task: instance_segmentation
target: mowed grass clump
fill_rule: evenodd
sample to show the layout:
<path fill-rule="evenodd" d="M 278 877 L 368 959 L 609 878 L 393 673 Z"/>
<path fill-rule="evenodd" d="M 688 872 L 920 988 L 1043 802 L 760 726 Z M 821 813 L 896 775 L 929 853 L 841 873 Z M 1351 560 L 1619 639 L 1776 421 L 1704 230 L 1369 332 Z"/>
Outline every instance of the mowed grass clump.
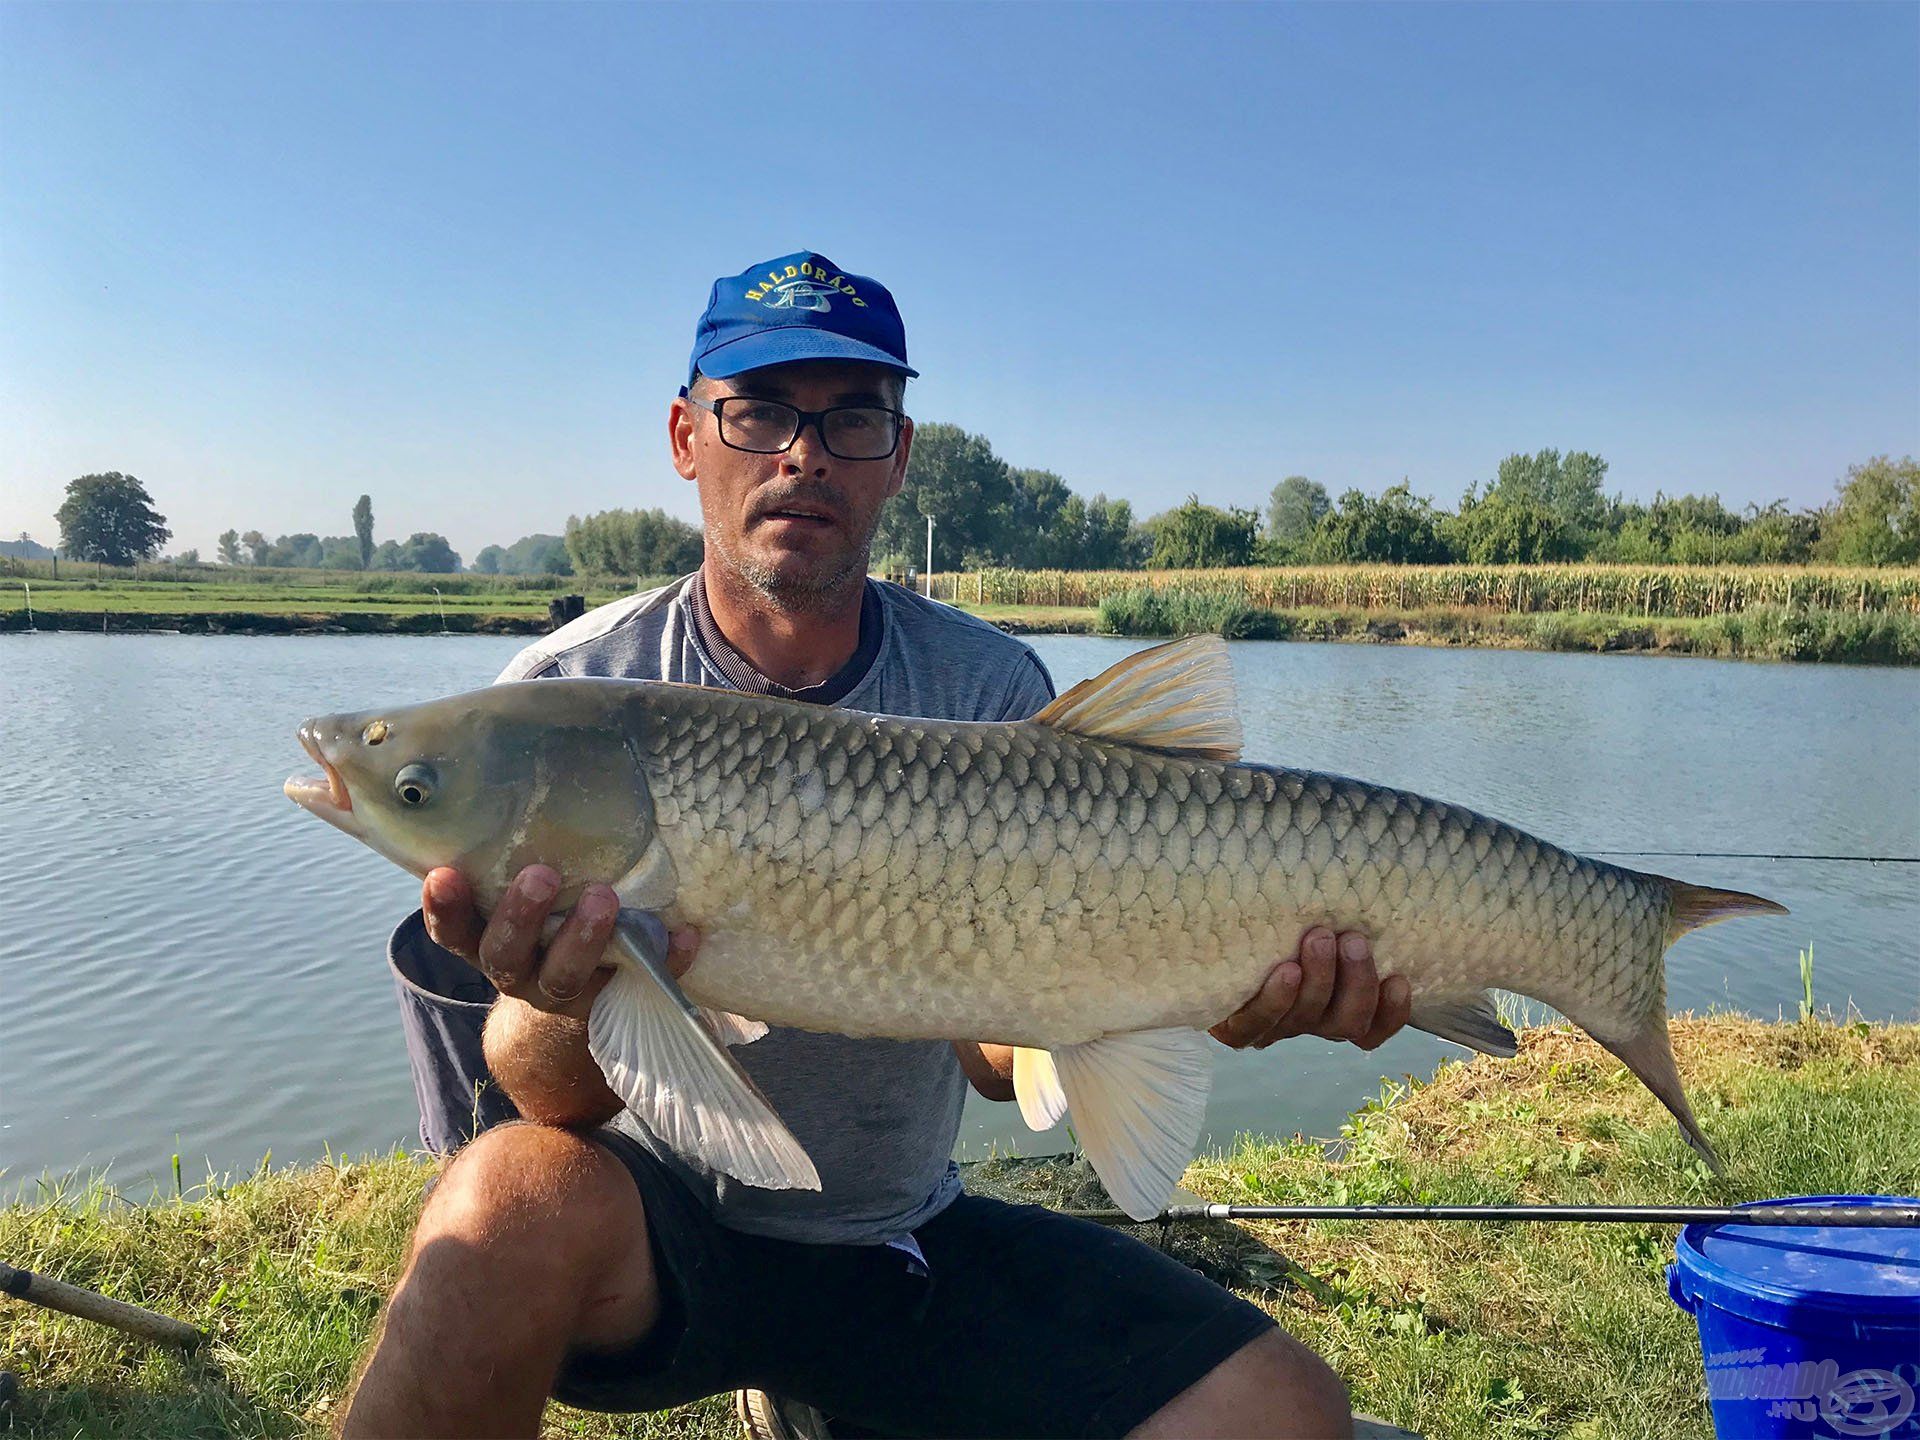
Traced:
<path fill-rule="evenodd" d="M 1920 1194 L 1920 1025 L 1782 1024 L 1719 1016 L 1675 1020 L 1674 1044 L 1693 1105 L 1729 1169 L 1718 1179 L 1690 1152 L 1659 1103 L 1606 1051 L 1568 1026 L 1524 1030 L 1518 1059 L 1448 1062 L 1430 1082 L 1387 1087 L 1377 1103 L 1357 1114 L 1335 1146 L 1244 1138 L 1231 1153 L 1195 1164 L 1186 1182 L 1208 1200 L 1238 1203 L 1404 1203 L 1725 1204 L 1804 1193 Z M 1473 1437 L 1688 1440 L 1711 1433 L 1694 1321 L 1668 1299 L 1665 1280 L 1676 1226 L 1341 1222 L 1251 1223 L 1248 1227 L 1312 1278 L 1267 1308 L 1340 1370 L 1362 1407 L 1438 1440 Z"/>
<path fill-rule="evenodd" d="M 1245 1202 L 1722 1203 L 1803 1193 L 1920 1191 L 1920 1027 L 1714 1018 L 1677 1020 L 1675 1045 L 1693 1103 L 1730 1170 L 1719 1180 L 1694 1158 L 1657 1102 L 1600 1047 L 1565 1027 L 1524 1030 L 1517 1060 L 1449 1063 L 1429 1082 L 1390 1087 L 1330 1145 L 1251 1139 L 1191 1167 L 1186 1184 L 1210 1200 Z M 395 1279 L 432 1165 L 401 1155 L 269 1172 L 148 1205 L 130 1205 L 100 1184 L 0 1211 L 0 1258 L 191 1321 L 216 1337 L 205 1355 L 190 1360 L 81 1321 L 0 1297 L 0 1363 L 21 1377 L 10 1433 L 37 1436 L 290 1436 L 325 1432 Z M 1675 1227 L 1337 1222 L 1250 1225 L 1295 1278 L 1278 1291 L 1248 1296 L 1329 1359 L 1350 1384 L 1357 1405 L 1439 1440 L 1698 1436 L 1709 1432 L 1694 1325 L 1665 1295 Z M 726 1400 L 718 1399 L 655 1416 L 603 1416 L 549 1406 L 548 1433 L 598 1437 L 730 1437 L 737 1433 Z"/>

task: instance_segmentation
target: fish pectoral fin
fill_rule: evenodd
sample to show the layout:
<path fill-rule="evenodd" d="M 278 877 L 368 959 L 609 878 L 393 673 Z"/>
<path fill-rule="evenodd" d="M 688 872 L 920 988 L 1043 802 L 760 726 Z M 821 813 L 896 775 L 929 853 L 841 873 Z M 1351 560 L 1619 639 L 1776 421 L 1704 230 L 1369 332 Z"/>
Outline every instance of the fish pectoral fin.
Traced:
<path fill-rule="evenodd" d="M 821 1189 L 818 1174 L 809 1156 L 665 968 L 663 936 L 621 920 L 612 944 L 624 961 L 595 1000 L 589 1019 L 589 1050 L 613 1090 L 654 1134 L 677 1152 L 752 1185 L 770 1189 Z"/>
<path fill-rule="evenodd" d="M 1033 1131 L 1044 1131 L 1054 1127 L 1067 1112 L 1068 1104 L 1053 1057 L 1048 1051 L 1017 1045 L 1014 1049 L 1013 1082 L 1022 1118 Z"/>
<path fill-rule="evenodd" d="M 1212 1075 L 1211 1040 L 1192 1029 L 1162 1029 L 1109 1036 L 1051 1051 L 1080 1144 L 1115 1203 L 1136 1221 L 1159 1214 L 1192 1158 L 1201 1131 Z"/>
<path fill-rule="evenodd" d="M 1411 1007 L 1410 1025 L 1465 1047 L 1503 1058 L 1509 1058 L 1517 1054 L 1517 1037 L 1498 1019 L 1493 997 L 1484 991 L 1477 997 L 1459 1001 L 1416 1000 Z"/>
<path fill-rule="evenodd" d="M 1182 753 L 1218 761 L 1239 761 L 1242 743 L 1233 673 L 1225 642 L 1217 635 L 1190 636 L 1133 654 L 1095 677 L 1077 683 L 1033 716 L 1031 721 L 1085 737 Z"/>
<path fill-rule="evenodd" d="M 753 1020 L 735 1013 L 702 1006 L 698 1007 L 700 1015 L 721 1043 L 728 1046 L 740 1046 L 750 1044 L 762 1038 L 770 1031 L 764 1022 Z"/>

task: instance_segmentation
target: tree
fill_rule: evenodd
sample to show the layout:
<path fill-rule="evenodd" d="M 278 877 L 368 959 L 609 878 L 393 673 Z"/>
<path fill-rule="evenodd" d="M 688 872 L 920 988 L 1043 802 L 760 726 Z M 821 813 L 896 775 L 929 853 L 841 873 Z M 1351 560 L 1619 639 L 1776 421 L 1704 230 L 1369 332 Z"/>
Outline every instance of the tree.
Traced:
<path fill-rule="evenodd" d="M 1530 495 L 1515 497 L 1495 486 L 1483 497 L 1470 485 L 1456 514 L 1440 519 L 1440 532 L 1452 557 L 1476 564 L 1533 563 L 1555 552 L 1562 534 L 1548 506 Z"/>
<path fill-rule="evenodd" d="M 501 562 L 506 553 L 503 548 L 496 544 L 486 546 L 476 555 L 472 568 L 477 573 L 492 575 L 500 574 L 502 569 Z"/>
<path fill-rule="evenodd" d="M 320 568 L 324 554 L 319 535 L 309 532 L 299 532 L 294 534 L 277 537 L 268 551 L 265 564 L 277 568 Z"/>
<path fill-rule="evenodd" d="M 638 576 L 683 575 L 699 567 L 705 554 L 701 530 L 658 509 L 640 510 L 608 510 L 584 518 L 569 516 L 563 546 L 576 573 Z"/>
<path fill-rule="evenodd" d="M 925 554 L 926 516 L 933 516 L 936 525 L 937 567 L 952 568 L 1003 563 L 1015 513 L 1015 484 L 1010 467 L 994 453 L 987 439 L 949 424 L 930 423 L 916 427 L 910 465 L 902 493 L 886 504 L 873 545 L 874 555 L 901 554 L 919 559 Z"/>
<path fill-rule="evenodd" d="M 240 538 L 236 529 L 230 528 L 220 534 L 217 541 L 219 558 L 222 563 L 229 566 L 236 566 L 240 564 Z"/>
<path fill-rule="evenodd" d="M 62 548 L 71 558 L 125 566 L 152 557 L 171 535 L 164 518 L 153 509 L 151 497 L 137 478 L 116 471 L 80 476 L 66 485 L 66 497 L 55 516 L 62 532 Z"/>
<path fill-rule="evenodd" d="M 1237 508 L 1224 510 L 1203 504 L 1192 494 L 1186 503 L 1160 516 L 1152 523 L 1153 549 L 1146 563 L 1151 568 L 1206 568 L 1249 565 L 1254 559 L 1259 517 L 1255 511 Z"/>
<path fill-rule="evenodd" d="M 1909 455 L 1896 462 L 1884 454 L 1851 467 L 1839 485 L 1839 501 L 1821 540 L 1822 556 L 1842 563 L 1861 565 L 1910 564 L 1920 561 L 1920 465 Z"/>
<path fill-rule="evenodd" d="M 1333 507 L 1324 487 L 1304 476 L 1292 475 L 1278 482 L 1271 491 L 1268 508 L 1269 533 L 1272 539 L 1290 547 L 1301 545 L 1306 541 L 1323 516 Z"/>
<path fill-rule="evenodd" d="M 367 568 L 366 560 L 371 558 L 371 547 L 364 551 L 357 536 L 329 536 L 321 538 L 321 568 L 338 571 L 363 570 Z"/>
<path fill-rule="evenodd" d="M 381 543 L 374 552 L 372 568 L 381 571 L 397 571 L 405 568 L 403 553 L 400 544 L 392 539 Z"/>
<path fill-rule="evenodd" d="M 1374 500 L 1355 488 L 1342 494 L 1338 507 L 1323 517 L 1310 545 L 1316 559 L 1332 562 L 1439 563 L 1448 557 L 1430 501 L 1412 494 L 1408 483 L 1403 480 Z"/>
<path fill-rule="evenodd" d="M 176 563 L 185 566 L 196 566 L 201 563 L 198 548 L 188 548 L 180 553 L 176 558 Z"/>
<path fill-rule="evenodd" d="M 352 517 L 360 560 L 360 569 L 370 569 L 374 550 L 373 530 L 374 522 L 370 496 L 363 493 L 353 506 Z"/>
<path fill-rule="evenodd" d="M 268 565 L 272 548 L 271 544 L 259 530 L 248 530 L 241 538 L 241 544 L 247 549 L 248 563 L 256 567 Z"/>
<path fill-rule="evenodd" d="M 428 573 L 453 573 L 460 569 L 460 558 L 443 536 L 432 532 L 415 532 L 402 546 L 403 564 L 401 568 Z"/>

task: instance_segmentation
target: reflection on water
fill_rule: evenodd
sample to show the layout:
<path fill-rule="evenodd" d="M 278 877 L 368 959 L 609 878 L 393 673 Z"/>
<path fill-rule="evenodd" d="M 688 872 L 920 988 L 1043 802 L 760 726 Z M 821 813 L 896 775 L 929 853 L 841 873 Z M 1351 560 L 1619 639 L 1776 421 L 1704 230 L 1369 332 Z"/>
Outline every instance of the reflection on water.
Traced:
<path fill-rule="evenodd" d="M 494 637 L 156 637 L 0 636 L 0 849 L 10 880 L 0 934 L 0 984 L 9 1026 L 0 1050 L 0 1159 L 14 1183 L 48 1169 L 103 1165 L 136 1189 L 179 1149 L 191 1177 L 207 1158 L 220 1169 L 383 1146 L 413 1137 L 413 1097 L 381 947 L 392 924 L 415 904 L 415 884 L 395 867 L 301 815 L 279 793 L 283 777 L 306 766 L 292 731 L 307 714 L 431 697 L 488 682 L 522 642 Z M 1920 675 L 1892 670 L 1354 646 L 1247 643 L 1233 647 L 1249 758 L 1353 774 L 1475 806 L 1577 848 L 1920 853 Z M 1920 997 L 1920 879 L 1910 867 L 1697 860 L 1664 862 L 1686 878 L 1769 894 L 1796 912 L 1714 928 L 1686 938 L 1671 955 L 1670 1000 L 1676 1008 L 1726 1005 L 1770 1016 L 1797 1003 L 1797 948 L 1817 940 L 1819 998 L 1878 1017 L 1911 1016 Z M 1209 1126 L 1219 1141 L 1241 1130 L 1326 1134 L 1388 1074 L 1426 1071 L 1453 1046 L 1410 1032 L 1374 1054 L 1307 1038 L 1220 1062 Z M 1034 642 L 1062 687 L 1138 647 L 1136 642 L 1052 636 Z M 971 1101 L 962 1144 L 1058 1148 L 1065 1135 L 1030 1136 L 1010 1107 Z"/>

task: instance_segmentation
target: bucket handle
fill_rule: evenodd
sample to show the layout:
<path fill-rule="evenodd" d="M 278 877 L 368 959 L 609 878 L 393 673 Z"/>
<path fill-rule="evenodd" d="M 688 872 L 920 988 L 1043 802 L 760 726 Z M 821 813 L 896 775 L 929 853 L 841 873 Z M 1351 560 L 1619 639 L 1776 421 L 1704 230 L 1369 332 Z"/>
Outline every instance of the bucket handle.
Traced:
<path fill-rule="evenodd" d="M 1670 1297 L 1677 1306 L 1691 1315 L 1697 1315 L 1697 1298 L 1687 1293 L 1682 1283 L 1680 1268 L 1677 1263 L 1666 1266 L 1667 1289 Z"/>

